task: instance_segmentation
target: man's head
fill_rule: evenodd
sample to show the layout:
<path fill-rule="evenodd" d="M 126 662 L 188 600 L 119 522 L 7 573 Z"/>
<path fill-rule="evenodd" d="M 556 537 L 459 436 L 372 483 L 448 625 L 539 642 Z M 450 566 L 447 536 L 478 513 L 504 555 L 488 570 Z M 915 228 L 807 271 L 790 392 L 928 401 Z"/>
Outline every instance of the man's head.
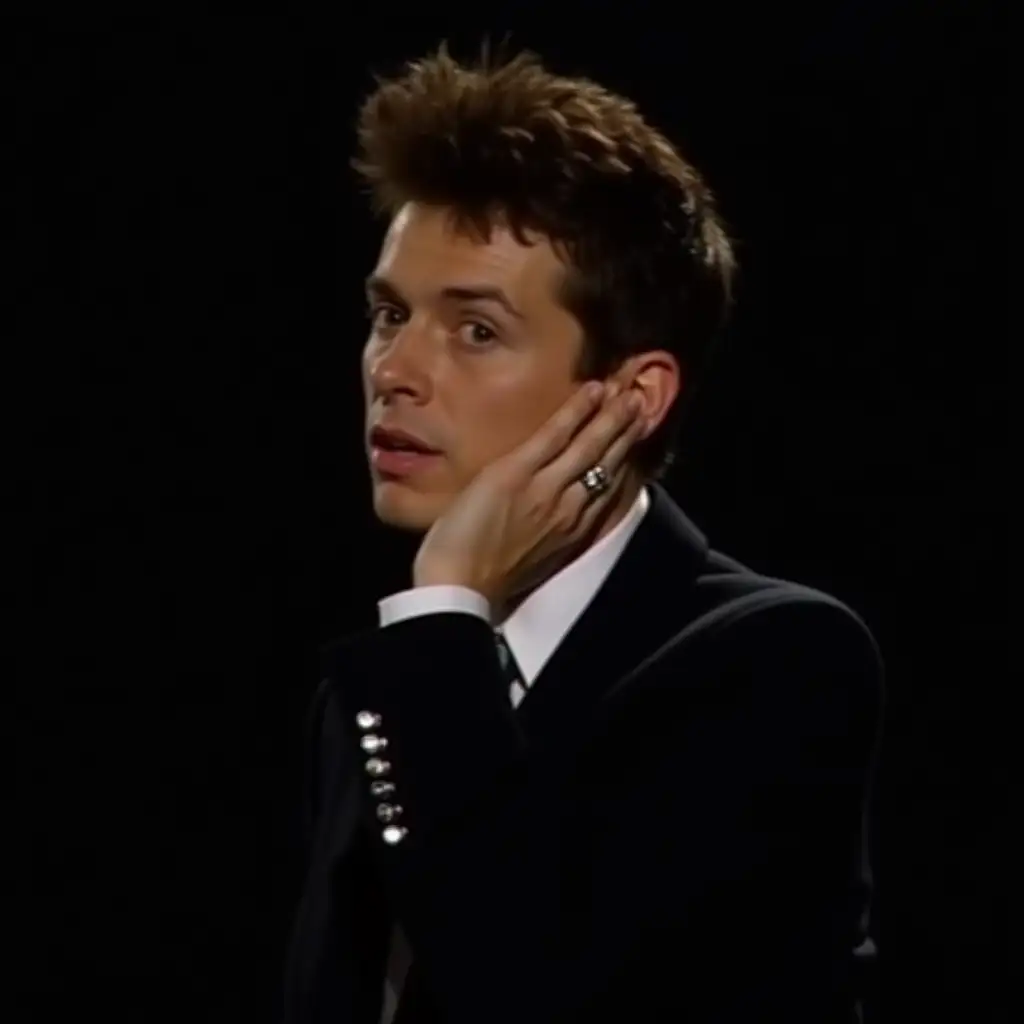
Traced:
<path fill-rule="evenodd" d="M 374 506 L 384 522 L 425 531 L 482 468 L 524 441 L 587 379 L 614 379 L 642 394 L 645 427 L 632 459 L 639 478 L 658 476 L 670 457 L 679 415 L 703 366 L 729 306 L 734 260 L 709 192 L 695 171 L 631 104 L 588 81 L 554 76 L 525 54 L 508 62 L 461 66 L 442 51 L 410 67 L 402 78 L 382 83 L 361 109 L 357 169 L 372 188 L 375 208 L 391 220 L 376 267 L 367 284 L 371 326 L 363 361 L 368 425 L 407 431 L 440 452 L 403 474 L 374 470 Z"/>

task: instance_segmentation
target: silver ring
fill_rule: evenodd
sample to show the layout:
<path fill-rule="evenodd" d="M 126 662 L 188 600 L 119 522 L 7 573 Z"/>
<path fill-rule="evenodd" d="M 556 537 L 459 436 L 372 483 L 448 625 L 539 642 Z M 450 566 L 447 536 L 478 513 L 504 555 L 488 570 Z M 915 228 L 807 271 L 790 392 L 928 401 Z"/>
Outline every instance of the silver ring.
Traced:
<path fill-rule="evenodd" d="M 610 485 L 607 472 L 602 465 L 596 464 L 585 472 L 580 479 L 589 497 L 595 497 L 607 491 Z"/>

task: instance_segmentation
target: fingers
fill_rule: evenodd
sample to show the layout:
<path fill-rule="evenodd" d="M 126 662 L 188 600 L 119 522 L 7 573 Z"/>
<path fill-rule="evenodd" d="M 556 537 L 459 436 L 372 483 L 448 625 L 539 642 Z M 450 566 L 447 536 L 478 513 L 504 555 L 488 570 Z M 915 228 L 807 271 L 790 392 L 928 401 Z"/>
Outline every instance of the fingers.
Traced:
<path fill-rule="evenodd" d="M 595 380 L 579 388 L 575 394 L 533 435 L 515 452 L 515 459 L 521 469 L 534 473 L 546 466 L 565 451 L 581 428 L 598 408 L 605 393 L 605 386 Z"/>
<path fill-rule="evenodd" d="M 639 436 L 643 423 L 639 414 L 642 403 L 638 394 L 629 391 L 611 396 L 601 409 L 593 418 L 538 475 L 544 477 L 546 484 L 561 492 L 570 486 L 594 465 L 600 463 L 612 478 L 624 463 L 630 449 Z"/>
<path fill-rule="evenodd" d="M 603 455 L 599 455 L 595 460 L 605 468 L 610 477 L 614 477 L 616 473 L 625 466 L 629 452 L 641 435 L 644 424 L 644 417 L 636 413 L 630 413 L 627 418 L 623 429 L 619 432 Z M 584 472 L 591 466 L 587 466 L 580 473 Z"/>

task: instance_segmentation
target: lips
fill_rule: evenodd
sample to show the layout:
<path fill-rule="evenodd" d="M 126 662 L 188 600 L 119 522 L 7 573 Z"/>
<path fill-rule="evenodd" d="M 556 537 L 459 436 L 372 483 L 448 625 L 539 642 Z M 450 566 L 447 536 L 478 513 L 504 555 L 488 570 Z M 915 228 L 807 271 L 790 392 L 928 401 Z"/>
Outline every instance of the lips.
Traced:
<path fill-rule="evenodd" d="M 437 454 L 439 450 L 414 433 L 398 428 L 388 428 L 376 425 L 370 432 L 369 440 L 372 447 L 388 451 L 408 452 L 416 454 Z"/>
<path fill-rule="evenodd" d="M 418 436 L 404 430 L 376 427 L 370 433 L 370 462 L 379 480 L 402 481 L 409 484 L 437 463 L 439 452 Z"/>

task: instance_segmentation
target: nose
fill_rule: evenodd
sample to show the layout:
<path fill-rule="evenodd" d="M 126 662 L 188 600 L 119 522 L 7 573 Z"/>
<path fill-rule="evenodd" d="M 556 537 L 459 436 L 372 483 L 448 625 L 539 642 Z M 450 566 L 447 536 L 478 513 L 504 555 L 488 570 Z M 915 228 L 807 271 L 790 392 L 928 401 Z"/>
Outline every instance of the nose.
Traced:
<path fill-rule="evenodd" d="M 371 397 L 388 399 L 400 393 L 422 401 L 429 392 L 430 377 L 427 366 L 428 353 L 425 334 L 409 323 L 385 341 L 374 340 L 368 345 L 366 355 L 366 373 Z"/>

